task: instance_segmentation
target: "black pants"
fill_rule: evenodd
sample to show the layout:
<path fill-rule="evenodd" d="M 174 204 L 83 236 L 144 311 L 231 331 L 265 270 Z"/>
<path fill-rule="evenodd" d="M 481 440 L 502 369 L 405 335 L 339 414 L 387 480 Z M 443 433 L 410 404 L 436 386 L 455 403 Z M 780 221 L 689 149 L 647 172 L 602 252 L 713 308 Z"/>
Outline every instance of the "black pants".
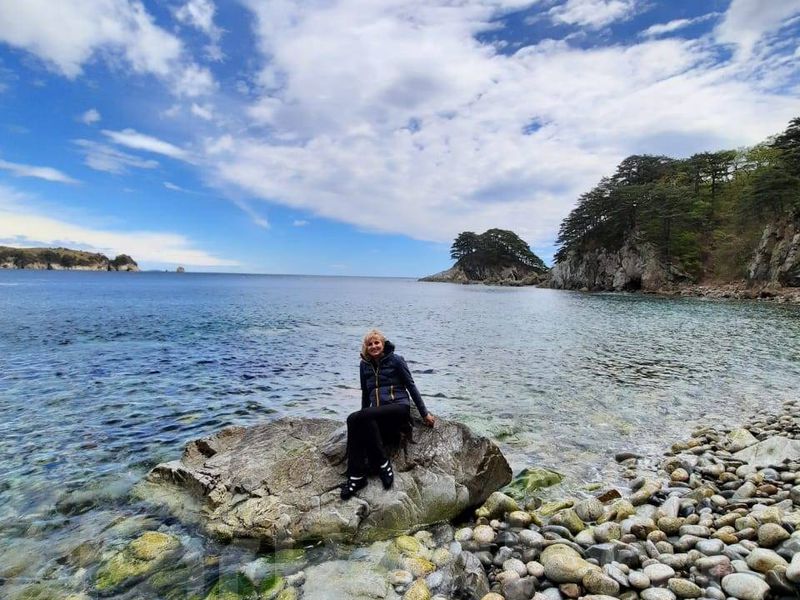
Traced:
<path fill-rule="evenodd" d="M 402 404 L 388 404 L 379 406 L 366 408 L 350 414 L 347 419 L 348 438 L 347 439 L 348 475 L 358 477 L 366 475 L 367 460 L 370 466 L 377 468 L 388 460 L 384 442 L 399 440 L 399 434 L 410 427 L 410 406 Z"/>

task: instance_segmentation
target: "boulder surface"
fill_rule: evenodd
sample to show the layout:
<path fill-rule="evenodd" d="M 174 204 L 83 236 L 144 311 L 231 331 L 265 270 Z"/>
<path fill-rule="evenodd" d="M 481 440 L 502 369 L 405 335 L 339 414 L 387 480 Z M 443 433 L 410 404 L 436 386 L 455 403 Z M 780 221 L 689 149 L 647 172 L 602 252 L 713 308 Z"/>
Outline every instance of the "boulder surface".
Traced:
<path fill-rule="evenodd" d="M 511 469 L 497 446 L 488 439 L 474 435 L 465 425 L 439 418 L 434 429 L 415 425 L 411 438 L 391 452 L 395 475 L 394 487 L 386 491 L 376 477 L 370 478 L 369 485 L 347 501 L 341 501 L 338 491 L 346 470 L 346 428 L 337 420 L 309 418 L 285 418 L 251 427 L 231 427 L 188 444 L 181 459 L 156 466 L 137 489 L 138 495 L 149 501 L 166 506 L 181 519 L 199 523 L 211 534 L 222 539 L 255 538 L 272 547 L 290 546 L 300 542 L 330 539 L 359 542 L 389 538 L 435 522 L 452 519 L 468 508 L 482 504 L 491 493 L 511 481 Z"/>

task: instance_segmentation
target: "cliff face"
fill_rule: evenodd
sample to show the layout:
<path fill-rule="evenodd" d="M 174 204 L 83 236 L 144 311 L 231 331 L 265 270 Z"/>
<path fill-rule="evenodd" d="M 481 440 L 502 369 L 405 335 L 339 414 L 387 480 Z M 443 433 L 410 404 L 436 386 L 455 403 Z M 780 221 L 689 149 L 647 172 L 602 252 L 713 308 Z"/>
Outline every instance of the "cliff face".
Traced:
<path fill-rule="evenodd" d="M 779 285 L 789 287 L 800 287 L 800 214 L 790 218 L 786 218 L 777 222 L 767 225 L 758 244 L 748 268 L 748 279 L 750 283 L 755 284 Z"/>
<path fill-rule="evenodd" d="M 139 271 L 138 265 L 130 256 L 122 254 L 111 260 L 103 254 L 87 252 L 62 248 L 16 248 L 0 246 L 0 269 L 64 270 L 99 271 Z"/>
<path fill-rule="evenodd" d="M 595 291 L 632 291 L 636 290 L 651 291 L 690 280 L 689 276 L 674 266 L 668 267 L 658 257 L 658 252 L 652 244 L 627 241 L 620 250 L 612 252 L 602 248 L 598 248 L 581 253 L 572 252 L 563 260 L 556 263 L 550 271 L 549 286 L 558 289 L 585 289 Z"/>
<path fill-rule="evenodd" d="M 662 291 L 681 284 L 698 283 L 676 266 L 664 264 L 654 246 L 628 241 L 619 251 L 612 252 L 602 248 L 581 252 L 572 252 L 563 260 L 555 264 L 550 273 L 549 287 L 561 289 L 579 289 L 617 291 Z M 746 269 L 747 281 L 738 284 L 756 288 L 773 287 L 800 287 L 800 215 L 785 217 L 766 226 Z M 746 272 L 743 264 L 741 271 Z"/>

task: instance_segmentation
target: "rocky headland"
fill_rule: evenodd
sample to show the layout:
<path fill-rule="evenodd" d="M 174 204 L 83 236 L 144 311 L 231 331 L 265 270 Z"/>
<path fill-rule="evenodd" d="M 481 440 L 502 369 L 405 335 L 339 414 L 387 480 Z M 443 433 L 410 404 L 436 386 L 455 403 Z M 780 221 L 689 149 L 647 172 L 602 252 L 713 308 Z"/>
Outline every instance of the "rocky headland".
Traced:
<path fill-rule="evenodd" d="M 0 246 L 0 269 L 64 270 L 97 271 L 123 271 L 134 272 L 139 271 L 138 264 L 129 255 L 121 254 L 112 259 L 102 254 L 62 248 L 19 248 Z"/>
<path fill-rule="evenodd" d="M 519 286 L 536 285 L 546 281 L 548 270 L 543 261 L 531 251 L 527 244 L 512 231 L 497 229 L 491 229 L 479 235 L 472 232 L 462 232 L 455 240 L 451 249 L 451 256 L 456 262 L 452 267 L 444 271 L 420 279 L 420 281 L 433 282 Z"/>

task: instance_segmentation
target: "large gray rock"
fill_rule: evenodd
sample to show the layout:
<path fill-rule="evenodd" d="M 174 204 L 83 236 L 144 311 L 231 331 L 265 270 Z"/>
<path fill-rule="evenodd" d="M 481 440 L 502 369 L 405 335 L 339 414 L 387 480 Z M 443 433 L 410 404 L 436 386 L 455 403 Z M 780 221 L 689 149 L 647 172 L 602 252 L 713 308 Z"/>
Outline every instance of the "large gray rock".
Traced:
<path fill-rule="evenodd" d="M 737 452 L 733 456 L 738 460 L 744 461 L 753 466 L 757 467 L 776 466 L 780 465 L 785 461 L 791 461 L 800 460 L 800 440 L 795 440 L 780 436 L 773 436 Z"/>
<path fill-rule="evenodd" d="M 692 280 L 677 267 L 665 265 L 660 259 L 658 250 L 652 244 L 634 242 L 635 236 L 631 236 L 619 250 L 611 251 L 604 248 L 593 249 L 582 252 L 571 252 L 563 259 L 557 262 L 551 270 L 549 284 L 551 288 L 568 289 L 611 290 L 619 291 L 632 290 L 656 290 L 674 283 Z"/>
<path fill-rule="evenodd" d="M 435 428 L 414 427 L 413 439 L 391 454 L 396 476 L 393 489 L 385 491 L 377 478 L 345 503 L 338 496 L 346 468 L 346 429 L 340 422 L 327 419 L 286 418 L 250 427 L 232 427 L 188 444 L 180 460 L 157 465 L 137 489 L 138 496 L 169 508 L 181 519 L 198 522 L 211 534 L 223 539 L 256 538 L 271 546 L 293 545 L 297 542 L 332 539 L 361 542 L 392 537 L 418 527 L 453 518 L 469 507 L 481 504 L 493 492 L 511 480 L 511 469 L 497 446 L 488 439 L 476 436 L 462 424 L 438 418 Z"/>

